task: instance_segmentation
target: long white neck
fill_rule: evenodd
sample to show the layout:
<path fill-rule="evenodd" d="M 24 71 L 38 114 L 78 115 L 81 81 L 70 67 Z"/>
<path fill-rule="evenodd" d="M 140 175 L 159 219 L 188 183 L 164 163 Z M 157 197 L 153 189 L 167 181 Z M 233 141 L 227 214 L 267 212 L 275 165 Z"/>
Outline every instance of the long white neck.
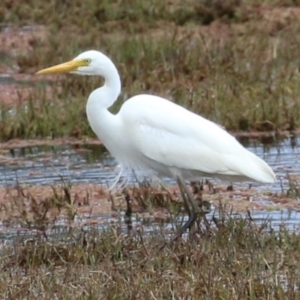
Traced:
<path fill-rule="evenodd" d="M 114 132 L 118 132 L 118 118 L 107 110 L 117 99 L 120 93 L 121 89 L 121 84 L 120 77 L 116 68 L 112 62 L 106 66 L 106 74 L 100 74 L 104 77 L 105 81 L 104 86 L 97 89 L 92 92 L 89 97 L 87 102 L 86 111 L 89 123 L 93 131 L 104 144 L 110 152 L 112 152 L 114 141 L 117 137 L 110 133 Z M 112 136 L 114 136 L 114 140 L 113 141 Z"/>

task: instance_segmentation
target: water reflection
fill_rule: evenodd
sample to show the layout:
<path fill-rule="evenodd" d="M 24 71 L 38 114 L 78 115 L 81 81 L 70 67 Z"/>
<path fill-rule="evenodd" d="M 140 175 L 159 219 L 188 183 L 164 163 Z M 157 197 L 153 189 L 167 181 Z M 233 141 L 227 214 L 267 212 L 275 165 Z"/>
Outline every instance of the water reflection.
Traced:
<path fill-rule="evenodd" d="M 5 156 L 1 155 L 0 166 L 0 186 L 14 186 L 18 183 L 22 184 L 39 185 L 45 185 L 61 183 L 62 179 L 74 183 L 84 183 L 107 184 L 107 182 L 114 179 L 116 175 L 114 171 L 116 164 L 115 160 L 109 155 L 103 146 L 96 145 L 72 146 L 50 146 L 28 147 L 18 148 L 10 150 Z M 299 147 L 300 141 L 300 137 L 292 137 L 288 139 L 277 139 L 275 140 L 265 139 L 261 141 L 245 139 L 240 139 L 241 143 L 246 147 L 268 162 L 274 170 L 277 176 L 278 180 L 275 184 L 266 186 L 257 184 L 257 188 L 262 189 L 271 189 L 276 192 L 281 192 L 283 187 L 286 191 L 289 185 L 287 177 L 288 174 L 300 174 Z M 259 224 L 268 218 L 273 220 L 269 223 L 269 227 L 279 231 L 282 222 L 289 229 L 299 231 L 300 212 L 285 210 L 268 212 L 264 211 L 253 212 L 252 218 Z M 12 229 L 0 237 L 0 240 L 13 238 L 20 234 L 19 228 Z M 108 225 L 111 221 L 110 216 L 105 216 L 105 220 L 103 220 L 103 215 L 95 216 L 99 222 L 101 229 L 104 223 Z M 154 228 L 156 222 L 146 225 L 138 219 L 134 221 L 134 226 L 140 223 L 150 230 Z M 170 222 L 163 225 L 159 225 L 170 229 Z M 58 224 L 58 231 L 63 230 L 63 224 Z M 212 217 L 209 213 L 208 218 Z"/>
<path fill-rule="evenodd" d="M 13 186 L 18 183 L 29 184 L 47 185 L 61 182 L 61 177 L 74 183 L 106 183 L 116 177 L 114 170 L 116 164 L 115 160 L 107 153 L 104 147 L 99 145 L 69 146 L 62 146 L 49 146 L 27 147 L 12 149 L 0 163 L 0 186 Z M 240 141 L 249 149 L 268 162 L 274 170 L 278 179 L 277 184 L 265 186 L 258 184 L 255 185 L 262 189 L 271 188 L 275 191 L 281 192 L 283 186 L 288 187 L 287 173 L 300 174 L 299 147 L 300 141 L 300 137 L 293 137 L 286 139 L 264 139 L 260 141 L 241 138 Z"/>

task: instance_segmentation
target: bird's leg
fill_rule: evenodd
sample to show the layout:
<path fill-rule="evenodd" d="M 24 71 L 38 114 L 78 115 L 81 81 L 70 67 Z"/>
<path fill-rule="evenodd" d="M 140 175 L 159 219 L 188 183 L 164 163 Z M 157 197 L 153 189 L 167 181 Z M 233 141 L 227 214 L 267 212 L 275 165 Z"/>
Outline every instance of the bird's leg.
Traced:
<path fill-rule="evenodd" d="M 201 191 L 203 191 L 203 182 L 196 181 L 192 181 L 190 182 L 192 189 L 193 193 L 195 196 L 195 197 L 200 194 L 201 194 Z"/>
<path fill-rule="evenodd" d="M 226 190 L 229 191 L 233 191 L 234 189 L 233 190 L 233 185 L 231 184 L 227 186 Z"/>
<path fill-rule="evenodd" d="M 132 229 L 132 218 L 131 220 L 132 212 L 131 197 L 129 193 L 125 187 L 123 191 L 123 192 L 125 196 L 125 199 L 127 207 L 125 214 L 125 222 L 127 225 L 128 232 L 130 232 Z"/>
<path fill-rule="evenodd" d="M 179 181 L 178 179 L 177 181 L 178 185 L 182 196 L 185 209 L 189 216 L 191 215 L 191 211 L 188 203 L 189 203 L 186 197 L 185 191 L 184 190 Z"/>
<path fill-rule="evenodd" d="M 191 192 L 186 185 L 186 184 L 184 180 L 181 176 L 177 176 L 177 181 L 181 191 L 182 192 L 184 201 L 186 201 L 185 205 L 188 206 L 188 202 L 190 203 L 192 208 L 191 211 L 189 208 L 190 214 L 189 213 L 189 218 L 187 221 L 183 226 L 181 230 L 181 234 L 191 227 L 196 220 L 198 212 L 199 212 L 199 208 Z M 184 193 L 185 194 L 187 198 L 184 197 Z"/>
<path fill-rule="evenodd" d="M 207 183 L 210 192 L 214 194 L 216 193 L 216 189 L 212 183 L 208 180 L 206 180 L 206 185 Z"/>

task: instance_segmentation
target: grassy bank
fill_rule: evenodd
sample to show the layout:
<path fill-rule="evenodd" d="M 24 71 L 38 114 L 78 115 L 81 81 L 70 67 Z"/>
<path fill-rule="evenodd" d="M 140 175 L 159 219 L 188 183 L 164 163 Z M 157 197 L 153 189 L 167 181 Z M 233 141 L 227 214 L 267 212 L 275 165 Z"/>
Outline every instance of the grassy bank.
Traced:
<path fill-rule="evenodd" d="M 250 212 L 241 214 L 233 213 L 219 202 L 219 207 L 215 214 L 207 220 L 200 220 L 193 230 L 173 243 L 169 242 L 176 234 L 176 228 L 181 226 L 181 219 L 178 213 L 181 209 L 177 197 L 170 193 L 164 193 L 144 188 L 132 190 L 134 215 L 138 218 L 132 225 L 119 215 L 119 209 L 123 210 L 125 205 L 124 196 L 116 195 L 109 197 L 100 185 L 94 188 L 71 186 L 66 182 L 62 182 L 61 187 L 31 187 L 6 188 L 5 201 L 0 204 L 1 237 L 6 241 L 1 245 L 0 258 L 0 291 L 1 299 L 171 299 L 287 299 L 291 300 L 300 298 L 299 261 L 300 239 L 299 235 L 282 225 L 279 231 L 275 233 L 269 220 L 261 220 L 260 224 L 255 223 Z M 139 207 L 147 205 L 147 216 L 136 213 Z M 163 213 L 153 222 L 158 212 L 168 209 L 167 220 Z M 101 213 L 115 221 L 101 221 Z M 102 197 L 102 201 L 96 198 Z"/>
<path fill-rule="evenodd" d="M 170 244 L 169 238 L 164 232 L 156 231 L 147 234 L 141 230 L 133 232 L 129 235 L 119 230 L 117 225 L 100 231 L 91 227 L 89 231 L 71 228 L 52 239 L 40 233 L 40 237 L 25 239 L 20 238 L 14 245 L 2 247 L 1 258 L 0 292 L 2 299 L 148 299 L 284 299 L 299 299 L 299 250 L 300 240 L 298 235 L 289 232 L 283 227 L 279 233 L 267 230 L 267 222 L 260 226 L 253 224 L 250 218 L 221 214 L 221 217 L 214 220 L 198 229 L 187 238 Z"/>
<path fill-rule="evenodd" d="M 15 42 L 14 46 L 5 48 L 6 58 L 1 65 L 21 74 L 32 74 L 40 69 L 72 58 L 82 51 L 93 48 L 104 51 L 116 62 L 122 78 L 123 91 L 114 111 L 129 97 L 139 93 L 150 93 L 167 97 L 180 104 L 235 131 L 293 130 L 299 128 L 299 44 L 300 10 L 298 1 L 241 1 L 196 1 L 123 1 L 116 2 L 91 0 L 84 2 L 72 1 L 67 5 L 52 0 L 38 3 L 33 1 L 21 2 L 12 5 L 11 1 L 6 1 L 0 12 L 1 23 L 14 28 L 25 26 L 44 26 L 38 34 L 32 28 L 22 33 L 29 36 L 23 43 Z M 25 138 L 71 136 L 80 137 L 93 136 L 85 117 L 85 105 L 88 94 L 102 82 L 99 78 L 84 78 L 73 76 L 51 77 L 42 78 L 33 76 L 26 97 L 22 94 L 24 90 L 16 83 L 15 87 L 20 89 L 20 95 L 8 106 L 4 93 L 1 108 L 0 139 L 5 140 L 17 137 Z M 19 35 L 17 28 L 12 34 Z"/>

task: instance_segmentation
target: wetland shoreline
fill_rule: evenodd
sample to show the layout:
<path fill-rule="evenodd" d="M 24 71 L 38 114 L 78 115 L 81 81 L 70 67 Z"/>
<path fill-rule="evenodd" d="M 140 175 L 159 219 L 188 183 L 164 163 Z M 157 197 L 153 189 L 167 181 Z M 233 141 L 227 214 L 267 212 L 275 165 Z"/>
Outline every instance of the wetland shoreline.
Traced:
<path fill-rule="evenodd" d="M 178 0 L 62 1 L 50 0 L 45 2 L 4 0 L 0 8 L 0 274 L 0 298 L 4 300 L 46 299 L 112 299 L 141 299 L 292 300 L 300 300 L 300 247 L 299 222 L 300 176 L 299 147 L 300 123 L 299 80 L 300 2 L 296 1 L 219 0 L 215 1 Z M 147 93 L 163 96 L 227 128 L 247 147 L 271 164 L 278 177 L 277 183 L 271 186 L 242 184 L 229 191 L 224 183 L 212 181 L 214 189 L 203 183 L 203 200 L 212 202 L 212 212 L 179 240 L 171 244 L 170 238 L 184 219 L 177 188 L 172 181 L 166 181 L 167 189 L 132 180 L 130 188 L 133 209 L 132 228 L 123 214 L 126 206 L 122 192 L 107 193 L 107 180 L 115 177 L 115 163 L 89 128 L 85 112 L 86 100 L 91 90 L 103 82 L 98 78 L 78 78 L 73 76 L 45 77 L 33 76 L 38 70 L 71 59 L 86 49 L 98 49 L 109 55 L 117 65 L 122 79 L 122 94 L 111 112 L 117 112 L 124 101 L 133 95 Z"/>

